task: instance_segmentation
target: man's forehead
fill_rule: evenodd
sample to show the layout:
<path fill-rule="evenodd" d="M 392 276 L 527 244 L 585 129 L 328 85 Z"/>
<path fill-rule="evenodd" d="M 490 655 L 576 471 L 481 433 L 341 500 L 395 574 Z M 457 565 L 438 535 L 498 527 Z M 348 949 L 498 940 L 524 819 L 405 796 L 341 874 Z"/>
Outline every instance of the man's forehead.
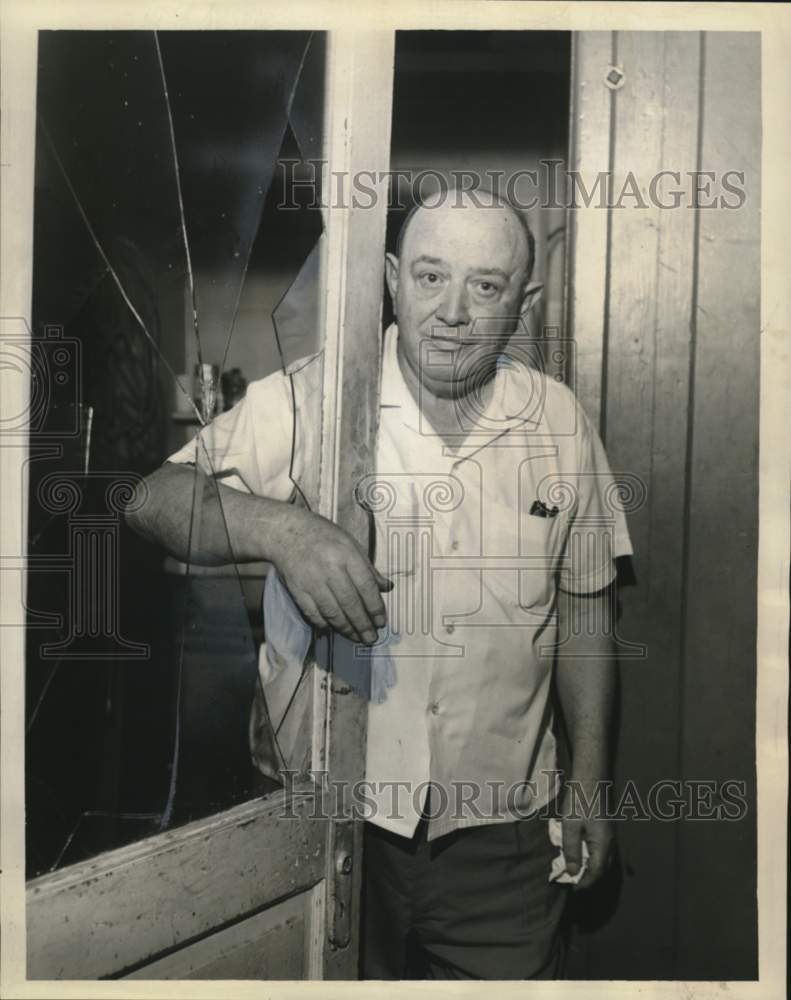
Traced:
<path fill-rule="evenodd" d="M 499 205 L 478 205 L 458 201 L 433 207 L 421 206 L 410 219 L 400 253 L 406 264 L 423 255 L 450 262 L 449 258 L 477 262 L 482 268 L 494 264 L 511 265 L 518 263 L 517 259 L 528 254 L 527 239 L 523 229 L 512 209 Z"/>

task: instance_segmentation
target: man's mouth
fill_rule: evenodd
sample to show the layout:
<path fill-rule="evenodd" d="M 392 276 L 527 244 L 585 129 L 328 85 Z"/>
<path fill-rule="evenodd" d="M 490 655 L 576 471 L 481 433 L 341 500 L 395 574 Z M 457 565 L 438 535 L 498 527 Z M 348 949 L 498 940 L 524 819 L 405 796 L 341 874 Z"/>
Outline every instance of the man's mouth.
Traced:
<path fill-rule="evenodd" d="M 448 345 L 448 347 L 440 347 L 440 349 L 458 348 L 464 346 L 473 346 L 481 344 L 480 338 L 466 338 L 459 336 L 448 336 L 436 334 L 432 334 L 430 338 L 431 344 Z"/>

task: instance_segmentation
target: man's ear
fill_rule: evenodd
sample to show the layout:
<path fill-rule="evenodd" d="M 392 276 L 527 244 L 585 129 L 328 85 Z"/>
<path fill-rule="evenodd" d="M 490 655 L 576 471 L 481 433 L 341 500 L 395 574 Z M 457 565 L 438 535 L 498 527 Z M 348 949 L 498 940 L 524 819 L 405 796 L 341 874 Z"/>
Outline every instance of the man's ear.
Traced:
<path fill-rule="evenodd" d="M 522 299 L 520 307 L 520 316 L 526 318 L 530 311 L 538 305 L 543 293 L 544 285 L 539 282 L 528 282 L 524 287 L 522 295 Z"/>
<path fill-rule="evenodd" d="M 392 301 L 394 314 L 395 308 L 399 271 L 399 259 L 393 253 L 387 253 L 385 263 L 385 273 L 388 290 Z"/>

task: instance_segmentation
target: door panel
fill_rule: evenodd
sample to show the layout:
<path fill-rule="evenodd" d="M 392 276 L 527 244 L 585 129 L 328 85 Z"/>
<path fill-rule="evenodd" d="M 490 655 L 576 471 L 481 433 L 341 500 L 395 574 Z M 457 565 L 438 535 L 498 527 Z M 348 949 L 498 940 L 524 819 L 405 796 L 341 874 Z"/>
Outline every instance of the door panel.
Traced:
<path fill-rule="evenodd" d="M 309 788 L 306 795 L 296 794 L 288 804 L 278 793 L 265 802 L 248 803 L 214 817 L 162 834 L 28 883 L 28 977 L 34 979 L 111 978 L 164 952 L 184 947 L 214 930 L 236 922 L 273 901 L 314 888 L 325 876 L 327 821 L 308 817 L 321 813 Z"/>
<path fill-rule="evenodd" d="M 299 980 L 307 977 L 304 972 L 311 966 L 311 918 L 315 904 L 314 897 L 320 894 L 322 884 L 312 891 L 300 894 L 210 936 L 169 956 L 147 965 L 123 978 L 133 979 L 264 980 Z"/>

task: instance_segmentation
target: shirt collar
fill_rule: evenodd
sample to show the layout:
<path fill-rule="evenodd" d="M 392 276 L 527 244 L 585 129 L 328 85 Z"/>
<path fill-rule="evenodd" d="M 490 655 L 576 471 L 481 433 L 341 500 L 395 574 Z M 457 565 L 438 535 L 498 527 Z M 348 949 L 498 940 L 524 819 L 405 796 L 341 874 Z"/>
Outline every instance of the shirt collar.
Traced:
<path fill-rule="evenodd" d="M 403 405 L 405 401 L 405 394 L 412 395 L 403 378 L 397 356 L 397 342 L 398 332 L 396 324 L 392 323 L 385 331 L 383 344 L 380 395 L 380 407 L 398 407 Z"/>

